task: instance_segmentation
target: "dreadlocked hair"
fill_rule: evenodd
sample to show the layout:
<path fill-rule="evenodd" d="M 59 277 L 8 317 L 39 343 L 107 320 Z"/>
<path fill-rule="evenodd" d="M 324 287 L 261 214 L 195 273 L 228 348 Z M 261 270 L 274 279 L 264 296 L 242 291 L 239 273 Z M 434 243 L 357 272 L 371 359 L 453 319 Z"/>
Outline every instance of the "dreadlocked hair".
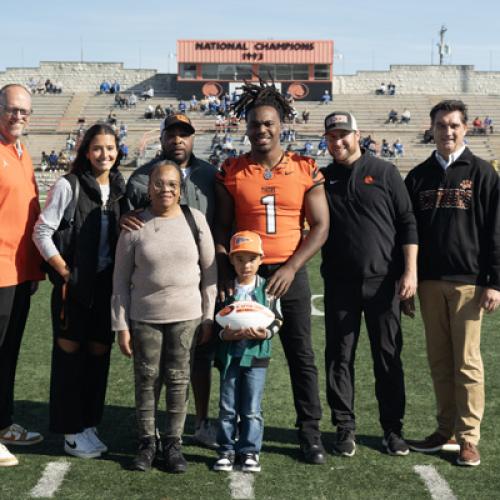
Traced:
<path fill-rule="evenodd" d="M 233 109 L 237 117 L 246 116 L 251 110 L 261 106 L 271 106 L 278 112 L 281 121 L 292 117 L 293 113 L 293 109 L 280 92 L 275 87 L 274 82 L 268 83 L 259 77 L 259 84 L 250 83 L 246 81 L 242 88 L 242 93 L 240 99 L 234 104 Z"/>

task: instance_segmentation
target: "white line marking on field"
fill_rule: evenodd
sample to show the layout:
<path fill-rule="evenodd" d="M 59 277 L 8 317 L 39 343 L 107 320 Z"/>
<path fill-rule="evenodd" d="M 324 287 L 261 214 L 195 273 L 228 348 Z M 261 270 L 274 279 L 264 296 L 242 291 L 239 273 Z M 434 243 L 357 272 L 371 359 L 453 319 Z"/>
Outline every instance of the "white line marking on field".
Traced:
<path fill-rule="evenodd" d="M 318 309 L 314 306 L 314 301 L 319 298 L 323 298 L 323 295 L 312 295 L 311 298 L 311 314 L 317 316 L 324 316 L 324 312 Z"/>
<path fill-rule="evenodd" d="M 251 500 L 255 498 L 254 493 L 254 475 L 250 473 L 240 472 L 232 472 L 228 475 L 230 476 L 230 487 L 231 497 L 236 500 Z"/>
<path fill-rule="evenodd" d="M 445 479 L 441 477 L 434 467 L 429 465 L 416 465 L 414 468 L 415 472 L 421 477 L 430 493 L 433 500 L 456 500 L 457 498 L 453 493 L 450 487 Z"/>
<path fill-rule="evenodd" d="M 34 488 L 30 491 L 30 496 L 34 498 L 52 498 L 63 482 L 64 477 L 71 467 L 71 463 L 64 461 L 60 461 L 56 462 L 49 462 L 45 468 L 42 476 Z"/>

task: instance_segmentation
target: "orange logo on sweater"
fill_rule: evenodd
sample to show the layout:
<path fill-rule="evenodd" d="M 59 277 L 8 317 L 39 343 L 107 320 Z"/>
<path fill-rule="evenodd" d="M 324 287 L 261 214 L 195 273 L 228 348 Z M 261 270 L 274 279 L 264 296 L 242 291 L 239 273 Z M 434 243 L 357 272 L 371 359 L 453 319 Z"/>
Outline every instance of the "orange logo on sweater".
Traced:
<path fill-rule="evenodd" d="M 373 177 L 368 175 L 364 177 L 364 183 L 367 184 L 372 184 L 374 183 L 374 179 Z"/>

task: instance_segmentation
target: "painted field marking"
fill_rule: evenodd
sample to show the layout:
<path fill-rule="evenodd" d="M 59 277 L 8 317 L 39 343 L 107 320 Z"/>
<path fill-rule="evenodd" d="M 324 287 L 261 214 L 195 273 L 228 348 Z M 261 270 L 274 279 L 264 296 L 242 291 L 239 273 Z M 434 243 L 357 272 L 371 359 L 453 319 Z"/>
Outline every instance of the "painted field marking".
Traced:
<path fill-rule="evenodd" d="M 414 468 L 415 472 L 420 476 L 430 493 L 433 500 L 457 500 L 457 497 L 453 493 L 449 485 L 445 479 L 441 477 L 434 467 L 430 465 L 416 465 Z"/>
<path fill-rule="evenodd" d="M 240 472 L 232 472 L 229 474 L 230 482 L 230 488 L 231 498 L 238 500 L 252 500 L 255 498 L 254 491 L 254 474 L 250 473 Z"/>
<path fill-rule="evenodd" d="M 33 498 L 52 498 L 62 484 L 64 477 L 71 467 L 70 463 L 66 461 L 59 461 L 55 462 L 49 462 L 45 468 L 41 478 L 32 490 L 29 495 Z"/>
<path fill-rule="evenodd" d="M 323 297 L 322 293 L 321 295 L 312 295 L 311 298 L 311 314 L 315 316 L 324 316 L 324 312 L 316 308 L 314 304 L 315 300 L 316 300 L 319 298 L 323 298 Z"/>

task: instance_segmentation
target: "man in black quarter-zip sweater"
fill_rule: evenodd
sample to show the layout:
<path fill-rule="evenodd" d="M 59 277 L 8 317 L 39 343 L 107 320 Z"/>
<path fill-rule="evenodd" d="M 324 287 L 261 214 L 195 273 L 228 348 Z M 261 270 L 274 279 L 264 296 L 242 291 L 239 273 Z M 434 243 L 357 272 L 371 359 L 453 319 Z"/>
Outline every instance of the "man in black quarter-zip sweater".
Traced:
<path fill-rule="evenodd" d="M 432 129 L 437 150 L 425 161 L 408 174 L 406 182 L 413 204 L 417 220 L 420 248 L 418 265 L 420 306 L 425 327 L 427 352 L 437 403 L 437 430 L 423 440 L 408 442 L 413 450 L 425 452 L 436 452 L 449 445 L 448 441 L 455 435 L 460 446 L 458 465 L 478 466 L 481 460 L 477 446 L 480 436 L 480 424 L 484 409 L 484 383 L 483 366 L 480 351 L 480 336 L 482 311 L 493 312 L 500 304 L 500 183 L 498 175 L 488 163 L 474 155 L 463 143 L 467 129 L 467 111 L 463 101 L 445 100 L 434 106 L 430 113 Z"/>
<path fill-rule="evenodd" d="M 417 237 L 415 220 L 407 191 L 396 167 L 361 150 L 359 144 L 360 135 L 354 116 L 345 112 L 334 112 L 325 118 L 325 134 L 333 162 L 323 170 L 331 220 L 329 237 L 322 249 L 322 274 L 325 284 L 325 308 L 327 395 L 332 414 L 332 423 L 338 427 L 333 452 L 345 456 L 352 456 L 355 452 L 354 375 L 355 352 L 359 337 L 362 311 L 365 317 L 374 365 L 376 397 L 378 401 L 380 422 L 384 432 L 383 445 L 391 455 L 408 455 L 409 449 L 402 437 L 402 424 L 405 407 L 404 375 L 401 361 L 402 337 L 400 321 L 400 301 L 411 298 L 416 290 Z"/>

